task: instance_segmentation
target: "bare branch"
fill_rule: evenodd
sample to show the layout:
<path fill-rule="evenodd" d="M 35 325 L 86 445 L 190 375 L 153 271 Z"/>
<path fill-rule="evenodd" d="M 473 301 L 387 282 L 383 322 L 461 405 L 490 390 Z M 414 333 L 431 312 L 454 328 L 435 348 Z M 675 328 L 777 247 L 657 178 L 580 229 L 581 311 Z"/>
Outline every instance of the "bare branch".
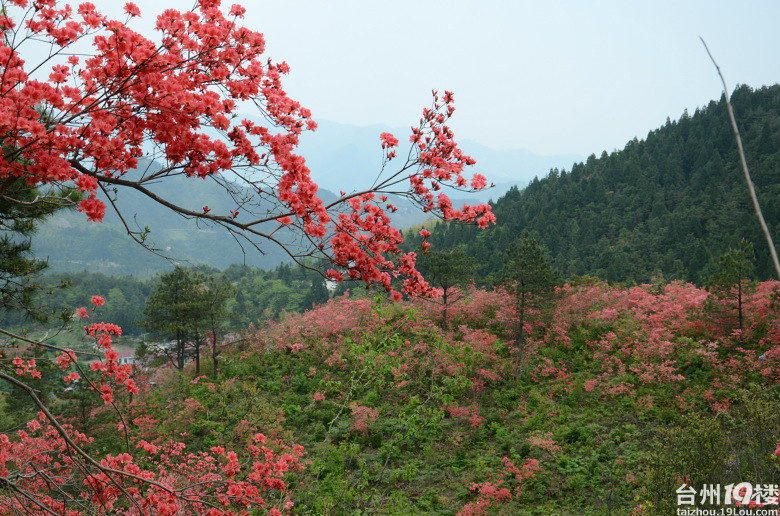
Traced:
<path fill-rule="evenodd" d="M 739 131 L 730 101 L 730 95 L 723 75 L 717 63 L 711 53 L 704 39 L 700 35 L 700 39 L 706 51 L 717 71 L 723 85 L 726 103 L 728 112 L 736 139 L 740 158 L 746 181 L 757 216 L 767 242 L 771 255 L 778 279 L 780 279 L 780 262 L 769 230 L 762 213 L 752 180 L 750 176 Z"/>
<path fill-rule="evenodd" d="M 54 345 L 43 343 L 45 342 L 30 339 L 13 333 L 3 329 L 0 329 L 0 333 L 12 338 L 35 345 L 39 345 L 46 348 L 56 351 L 59 351 L 65 353 L 70 353 L 79 354 L 96 357 L 101 357 L 101 355 L 94 353 L 78 351 L 78 352 L 73 351 L 69 351 Z"/>

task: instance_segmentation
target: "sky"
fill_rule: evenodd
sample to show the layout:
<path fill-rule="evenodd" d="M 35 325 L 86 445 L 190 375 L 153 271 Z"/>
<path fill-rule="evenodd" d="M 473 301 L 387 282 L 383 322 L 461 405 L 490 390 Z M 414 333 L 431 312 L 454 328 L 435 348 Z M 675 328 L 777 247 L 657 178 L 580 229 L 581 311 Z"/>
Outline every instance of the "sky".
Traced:
<path fill-rule="evenodd" d="M 454 91 L 456 109 L 451 125 L 457 139 L 468 139 L 496 149 L 527 149 L 537 154 L 597 154 L 622 148 L 633 137 L 644 138 L 649 131 L 663 125 L 667 117 L 677 119 L 686 107 L 690 112 L 721 96 L 722 85 L 698 37 L 703 36 L 721 67 L 731 91 L 737 83 L 755 88 L 780 82 L 780 3 L 776 0 L 667 0 L 531 1 L 399 0 L 380 2 L 365 0 L 254 0 L 246 3 L 245 25 L 266 35 L 268 57 L 289 63 L 291 71 L 285 82 L 289 95 L 313 111 L 313 118 L 362 126 L 377 124 L 408 128 L 418 120 L 423 107 L 430 105 L 432 89 Z M 136 0 L 143 17 L 133 23 L 138 31 L 150 35 L 153 21 L 164 8 L 190 9 L 193 0 Z M 92 1 L 109 15 L 121 2 Z"/>

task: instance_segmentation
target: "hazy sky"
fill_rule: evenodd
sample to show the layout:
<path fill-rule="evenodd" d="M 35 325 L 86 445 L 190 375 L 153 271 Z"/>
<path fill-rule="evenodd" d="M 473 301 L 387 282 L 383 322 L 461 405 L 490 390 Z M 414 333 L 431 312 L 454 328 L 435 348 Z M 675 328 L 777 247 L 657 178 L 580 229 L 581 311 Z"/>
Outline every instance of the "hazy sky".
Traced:
<path fill-rule="evenodd" d="M 429 104 L 431 88 L 453 90 L 457 109 L 452 124 L 457 138 L 467 138 L 497 149 L 526 148 L 538 154 L 573 153 L 584 155 L 622 148 L 632 137 L 644 138 L 648 131 L 663 124 L 667 116 L 677 119 L 685 108 L 692 110 L 720 96 L 721 84 L 699 40 L 702 35 L 724 71 L 730 90 L 739 82 L 754 87 L 780 82 L 780 1 L 660 0 L 536 1 L 374 1 L 256 0 L 241 2 L 248 10 L 243 24 L 266 34 L 268 55 L 276 60 L 286 60 L 292 69 L 286 81 L 288 94 L 312 110 L 314 118 L 358 125 L 385 124 L 407 128 L 417 120 L 423 107 Z M 144 18 L 153 18 L 165 8 L 190 9 L 193 0 L 136 0 Z M 101 8 L 115 3 L 93 0 Z M 140 32 L 147 25 L 135 23 Z"/>

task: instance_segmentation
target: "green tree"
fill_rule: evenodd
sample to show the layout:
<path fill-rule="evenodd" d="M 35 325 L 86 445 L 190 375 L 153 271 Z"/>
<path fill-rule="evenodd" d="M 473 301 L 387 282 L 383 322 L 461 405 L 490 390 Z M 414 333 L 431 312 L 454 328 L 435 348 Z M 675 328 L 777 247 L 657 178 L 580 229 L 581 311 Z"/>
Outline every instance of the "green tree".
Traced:
<path fill-rule="evenodd" d="M 467 255 L 463 246 L 458 246 L 450 249 L 431 250 L 426 254 L 419 253 L 417 263 L 426 280 L 432 285 L 442 290 L 441 302 L 443 306 L 442 315 L 442 326 L 443 330 L 448 330 L 448 307 L 459 298 L 453 296 L 455 288 L 469 282 L 476 267 L 473 259 Z"/>
<path fill-rule="evenodd" d="M 304 281 L 310 285 L 305 295 L 300 308 L 302 312 L 309 309 L 314 305 L 315 305 L 327 302 L 329 298 L 329 293 L 324 279 L 319 273 L 312 271 L 308 271 L 302 268 L 298 268 L 304 273 Z"/>
<path fill-rule="evenodd" d="M 744 331 L 744 318 L 743 307 L 744 295 L 750 291 L 754 286 L 750 278 L 753 272 L 755 256 L 752 243 L 743 239 L 737 248 L 733 248 L 720 256 L 717 271 L 711 278 L 709 282 L 710 291 L 720 300 L 724 303 L 727 309 L 737 314 L 737 326 L 740 331 Z"/>
<path fill-rule="evenodd" d="M 7 311 L 21 310 L 33 318 L 41 320 L 47 318 L 48 311 L 42 310 L 34 302 L 35 293 L 41 289 L 41 285 L 34 282 L 34 277 L 48 266 L 46 261 L 34 258 L 31 251 L 31 236 L 40 222 L 59 209 L 75 206 L 81 194 L 69 187 L 40 187 L 26 178 L 11 173 L 0 182 L 0 309 Z M 6 143 L 15 141 L 4 136 L 0 140 L 0 152 L 4 161 L 24 166 L 30 164 L 29 160 L 20 157 L 19 150 L 15 145 Z M 37 107 L 33 110 L 39 115 L 40 121 L 49 129 L 52 123 L 41 108 Z"/>
<path fill-rule="evenodd" d="M 231 315 L 227 307 L 227 301 L 236 295 L 237 290 L 224 274 L 218 278 L 214 276 L 208 278 L 202 291 L 201 309 L 204 322 L 209 333 L 213 363 L 212 376 L 216 379 L 218 372 L 219 343 L 225 321 Z M 199 355 L 196 366 L 199 371 Z"/>
<path fill-rule="evenodd" d="M 46 261 L 35 258 L 32 253 L 31 236 L 39 223 L 57 210 L 70 205 L 75 198 L 69 190 L 58 191 L 53 189 L 45 193 L 19 178 L 13 177 L 0 182 L 0 318 L 3 322 L 3 340 L 0 344 L 0 352 L 5 345 L 13 347 L 18 341 L 5 338 L 14 335 L 7 331 L 9 324 L 22 325 L 32 319 L 40 322 L 48 319 L 58 311 L 63 322 L 68 321 L 73 311 L 55 310 L 43 304 L 38 294 L 45 290 L 37 276 L 48 266 Z M 35 412 L 26 402 L 28 398 L 27 393 L 16 385 L 11 384 L 3 395 L 7 402 L 0 403 L 0 409 L 4 414 L 0 422 L 13 421 L 17 424 L 34 416 Z M 21 351 L 14 351 L 25 359 L 36 359 L 44 373 L 52 373 L 53 369 L 48 367 L 46 350 L 40 346 L 30 346 Z M 51 394 L 59 387 L 52 374 L 40 378 L 28 382 L 44 399 L 49 399 Z M 8 149 L 0 144 L 0 151 L 7 153 Z M 57 287 L 66 286 L 64 282 Z"/>
<path fill-rule="evenodd" d="M 55 211 L 72 203 L 69 191 L 47 195 L 42 194 L 39 189 L 31 186 L 21 179 L 9 179 L 4 182 L 8 185 L 0 196 L 0 308 L 5 311 L 13 311 L 20 310 L 37 319 L 45 318 L 46 314 L 35 302 L 35 295 L 42 287 L 35 280 L 35 276 L 47 267 L 47 262 L 32 256 L 30 236 L 34 233 L 36 226 Z"/>
<path fill-rule="evenodd" d="M 235 295 L 236 290 L 226 276 L 206 276 L 203 272 L 178 267 L 171 272 L 161 275 L 157 287 L 148 300 L 144 312 L 144 319 L 141 323 L 146 330 L 159 337 L 172 340 L 175 344 L 174 354 L 165 345 L 156 350 L 147 349 L 146 353 L 155 354 L 155 350 L 168 357 L 181 371 L 190 355 L 195 361 L 196 374 L 200 373 L 201 350 L 210 340 L 214 370 L 212 374 L 217 375 L 218 357 L 218 345 L 224 322 L 229 315 L 226 305 L 227 300 Z"/>
<path fill-rule="evenodd" d="M 173 271 L 160 275 L 157 287 L 148 300 L 143 313 L 145 318 L 140 324 L 148 331 L 160 338 L 173 340 L 175 344 L 173 352 L 166 346 L 159 347 L 158 351 L 169 358 L 180 371 L 183 369 L 189 352 L 187 348 L 190 343 L 200 339 L 197 333 L 203 326 L 201 309 L 202 299 L 202 278 L 195 275 L 188 269 L 177 267 Z"/>
<path fill-rule="evenodd" d="M 505 287 L 515 296 L 518 321 L 515 342 L 517 350 L 517 372 L 521 370 L 523 356 L 525 332 L 525 326 L 529 308 L 539 307 L 541 302 L 552 292 L 559 276 L 554 268 L 546 250 L 531 236 L 529 232 L 525 231 L 520 238 L 513 243 L 505 253 L 503 267 L 501 275 Z"/>

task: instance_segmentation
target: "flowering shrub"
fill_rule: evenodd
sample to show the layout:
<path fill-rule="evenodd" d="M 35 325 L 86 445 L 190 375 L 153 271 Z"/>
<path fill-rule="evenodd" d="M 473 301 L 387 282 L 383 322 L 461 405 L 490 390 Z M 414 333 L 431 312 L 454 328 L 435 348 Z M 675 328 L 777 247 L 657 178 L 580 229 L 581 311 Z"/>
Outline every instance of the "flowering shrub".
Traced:
<path fill-rule="evenodd" d="M 452 405 L 450 406 L 446 406 L 445 409 L 453 418 L 466 418 L 472 427 L 476 428 L 482 425 L 486 418 L 480 416 L 479 411 L 479 407 L 475 404 L 467 407 L 461 407 Z"/>
<path fill-rule="evenodd" d="M 260 509 L 269 514 L 283 514 L 268 495 L 273 491 L 284 492 L 287 486 L 284 477 L 289 472 L 303 469 L 300 460 L 304 450 L 300 447 L 281 447 L 279 452 L 265 446 L 265 437 L 260 433 L 246 450 L 250 461 L 242 467 L 236 453 L 213 447 L 209 452 L 187 453 L 183 444 L 176 442 L 157 447 L 145 441 L 138 442 L 133 453 L 109 454 L 98 461 L 87 457 L 81 447 L 89 443 L 89 438 L 69 428 L 58 428 L 42 413 L 39 418 L 28 423 L 29 432 L 19 431 L 17 441 L 0 434 L 0 476 L 8 482 L 12 491 L 25 496 L 0 496 L 0 513 L 20 512 L 38 514 L 41 510 L 70 515 L 91 514 L 181 514 L 191 512 L 212 515 L 247 514 L 250 508 Z M 74 492 L 65 486 L 82 484 L 81 492 Z M 75 450 L 80 457 L 62 453 L 64 448 Z M 286 513 L 293 506 L 289 501 L 281 506 Z"/>
<path fill-rule="evenodd" d="M 354 426 L 355 430 L 366 433 L 368 430 L 369 424 L 377 420 L 379 416 L 377 409 L 359 405 L 359 404 L 353 401 L 350 405 L 354 422 Z"/>
<path fill-rule="evenodd" d="M 89 450 L 93 439 L 60 421 L 39 398 L 34 389 L 25 383 L 26 377 L 41 378 L 35 361 L 16 357 L 11 362 L 16 368 L 14 377 L 0 370 L 0 377 L 23 390 L 40 408 L 39 415 L 14 435 L 0 434 L 0 479 L 4 487 L 0 497 L 0 515 L 13 513 L 82 515 L 89 514 L 206 514 L 211 516 L 248 514 L 250 509 L 278 515 L 289 512 L 293 504 L 289 499 L 268 496 L 273 492 L 285 493 L 287 489 L 286 475 L 305 469 L 301 459 L 304 452 L 300 445 L 287 446 L 278 440 L 269 444 L 263 434 L 257 433 L 243 451 L 241 462 L 238 453 L 213 446 L 210 451 L 188 452 L 184 443 L 164 439 L 159 434 L 159 422 L 144 414 L 133 419 L 141 435 L 148 434 L 158 445 L 143 439 L 131 441 L 128 427 L 121 417 L 117 422 L 118 430 L 126 436 L 126 451 L 100 457 Z M 55 359 L 62 372 L 64 383 L 83 381 L 108 405 L 115 406 L 116 386 L 122 386 L 129 394 L 139 394 L 130 365 L 118 365 L 113 339 L 121 335 L 121 327 L 106 323 L 94 323 L 84 327 L 85 333 L 102 352 L 86 372 L 79 363 L 76 352 L 63 348 Z M 203 408 L 197 400 L 190 398 L 184 401 L 185 411 L 193 415 Z M 92 300 L 95 306 L 102 305 L 102 298 L 95 296 Z M 84 308 L 78 311 L 86 319 Z M 73 367 L 79 371 L 66 372 Z"/>
<path fill-rule="evenodd" d="M 539 462 L 534 459 L 528 459 L 519 467 L 511 460 L 505 457 L 501 460 L 505 470 L 500 472 L 495 480 L 490 480 L 481 484 L 475 483 L 471 485 L 471 490 L 479 495 L 477 501 L 468 503 L 458 514 L 458 516 L 479 516 L 488 514 L 488 510 L 495 505 L 507 502 L 520 495 L 523 482 L 533 477 L 540 469 Z M 505 485 L 513 485 L 515 489 L 511 489 Z M 508 474 L 510 478 L 504 478 Z"/>

